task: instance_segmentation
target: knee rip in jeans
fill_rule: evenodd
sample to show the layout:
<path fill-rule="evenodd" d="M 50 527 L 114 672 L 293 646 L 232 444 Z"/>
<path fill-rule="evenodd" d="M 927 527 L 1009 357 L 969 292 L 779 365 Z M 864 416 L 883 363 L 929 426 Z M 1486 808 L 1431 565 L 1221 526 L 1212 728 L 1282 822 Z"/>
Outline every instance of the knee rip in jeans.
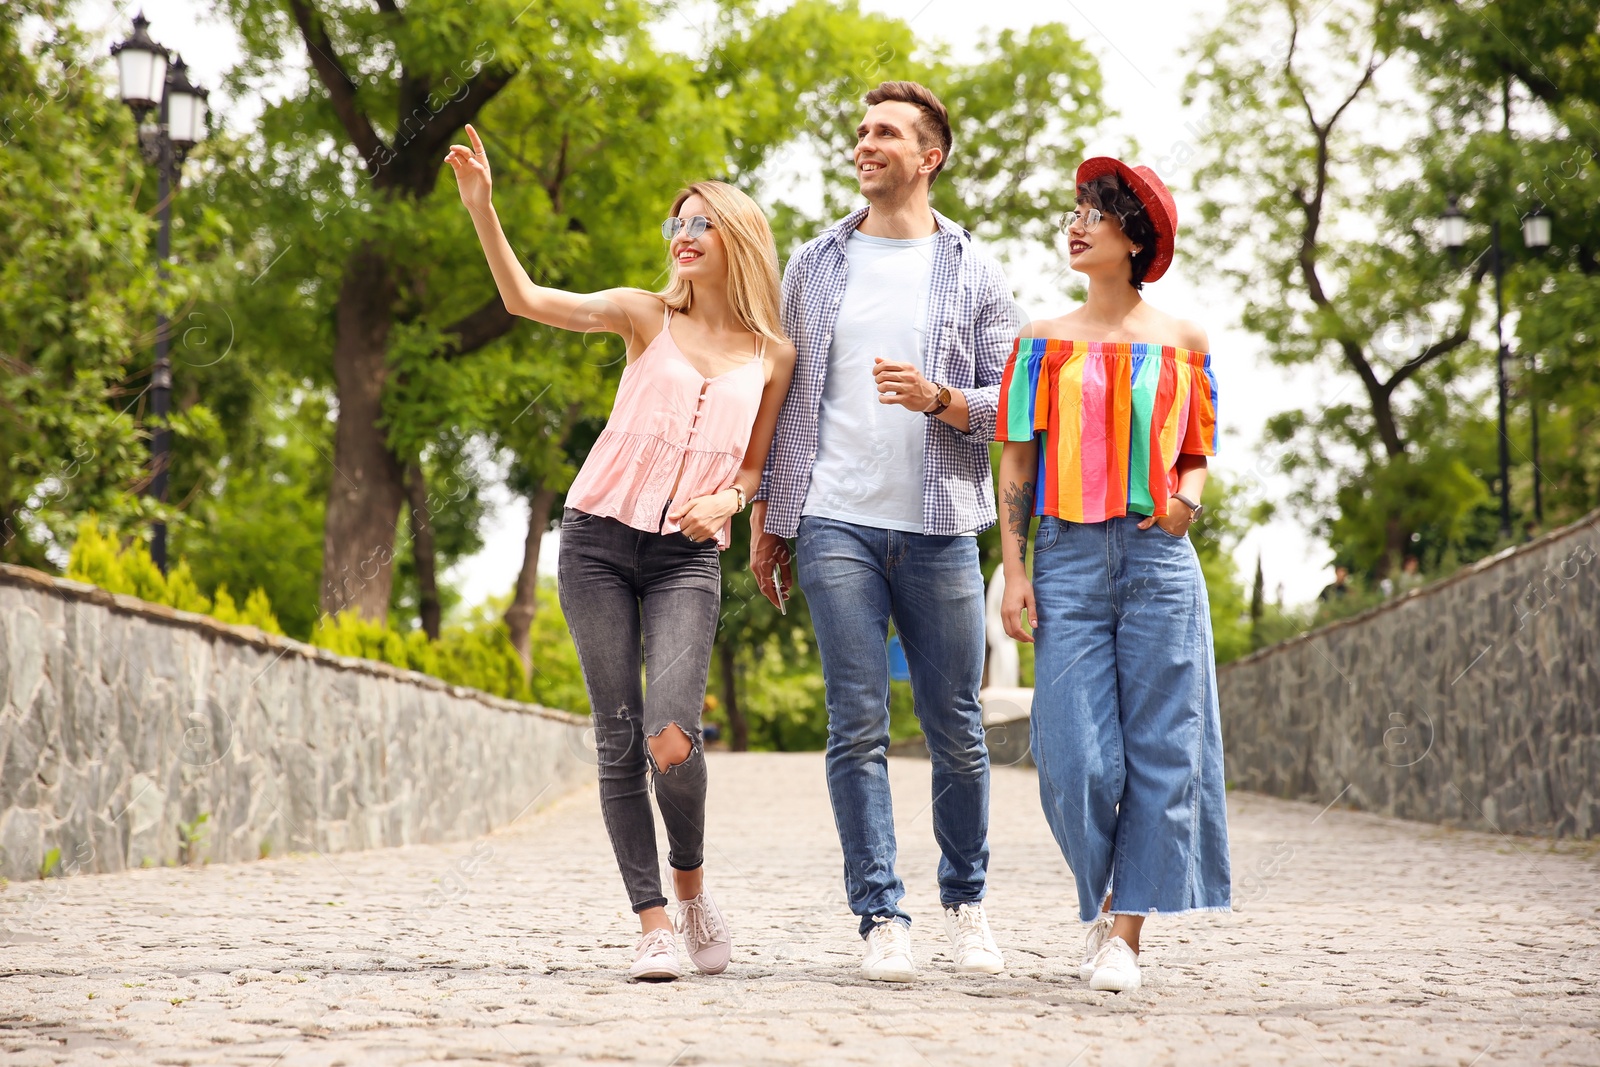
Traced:
<path fill-rule="evenodd" d="M 687 762 L 694 752 L 693 741 L 684 729 L 676 723 L 669 724 L 645 740 L 650 751 L 652 762 L 657 773 L 665 774 L 675 767 Z"/>

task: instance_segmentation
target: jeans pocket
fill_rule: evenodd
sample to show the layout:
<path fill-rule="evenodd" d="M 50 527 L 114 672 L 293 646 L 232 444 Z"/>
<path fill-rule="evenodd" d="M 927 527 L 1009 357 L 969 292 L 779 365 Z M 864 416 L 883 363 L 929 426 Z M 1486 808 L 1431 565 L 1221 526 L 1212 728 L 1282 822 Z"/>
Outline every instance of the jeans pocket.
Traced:
<path fill-rule="evenodd" d="M 1039 524 L 1035 535 L 1034 546 L 1035 554 L 1050 550 L 1055 544 L 1059 537 L 1062 523 L 1060 519 L 1054 516 L 1046 515 L 1040 517 Z"/>
<path fill-rule="evenodd" d="M 576 528 L 586 525 L 596 517 L 590 513 L 569 507 L 564 507 L 561 528 Z"/>
<path fill-rule="evenodd" d="M 1157 522 L 1153 523 L 1151 528 L 1158 531 L 1168 539 L 1176 541 L 1187 541 L 1187 533 L 1180 535 L 1173 534 L 1166 530 L 1157 518 Z"/>

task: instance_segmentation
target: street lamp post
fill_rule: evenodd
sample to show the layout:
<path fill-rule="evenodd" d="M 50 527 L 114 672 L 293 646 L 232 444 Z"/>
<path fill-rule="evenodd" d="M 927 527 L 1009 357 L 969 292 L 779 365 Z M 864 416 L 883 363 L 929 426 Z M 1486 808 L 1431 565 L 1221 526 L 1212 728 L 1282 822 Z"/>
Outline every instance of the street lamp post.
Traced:
<path fill-rule="evenodd" d="M 147 34 L 148 22 L 140 11 L 134 21 L 133 35 L 112 47 L 111 52 L 118 62 L 120 95 L 138 120 L 141 153 L 147 162 L 157 167 L 160 222 L 157 252 L 158 279 L 165 280 L 170 253 L 172 196 L 181 180 L 181 167 L 189 150 L 205 136 L 208 91 L 190 83 L 182 56 L 172 56 Z M 160 503 L 167 501 L 170 458 L 170 431 L 167 425 L 171 390 L 171 366 L 168 352 L 169 324 L 164 311 L 158 314 L 151 384 L 152 437 L 149 494 Z M 166 573 L 166 523 L 155 523 L 150 558 Z M 155 110 L 156 122 L 148 126 L 144 120 Z"/>
<path fill-rule="evenodd" d="M 1511 519 L 1509 473 L 1509 441 L 1507 419 L 1508 387 L 1506 363 L 1510 355 L 1503 333 L 1504 304 L 1503 297 L 1504 267 L 1499 219 L 1490 223 L 1490 265 L 1494 275 L 1496 306 L 1495 331 L 1497 345 L 1496 368 L 1498 403 L 1498 437 L 1500 535 L 1503 540 L 1511 538 Z M 1440 219 L 1440 234 L 1443 244 L 1452 251 L 1464 248 L 1466 241 L 1466 217 L 1459 209 L 1457 200 L 1453 195 Z M 1540 208 L 1536 208 L 1521 220 L 1525 247 L 1536 250 L 1546 247 L 1550 242 L 1551 218 Z M 1536 518 L 1542 523 L 1542 500 L 1537 469 L 1538 432 L 1537 425 L 1537 401 L 1533 400 L 1534 498 Z"/>
<path fill-rule="evenodd" d="M 1540 467 L 1539 413 L 1540 399 L 1538 395 L 1537 352 L 1529 352 L 1528 357 L 1528 386 L 1527 393 L 1530 406 L 1530 432 L 1533 500 L 1536 524 L 1542 529 L 1544 521 L 1542 501 L 1542 475 Z M 1539 251 L 1548 246 L 1551 238 L 1551 218 L 1541 206 L 1537 206 L 1521 220 L 1525 247 Z"/>

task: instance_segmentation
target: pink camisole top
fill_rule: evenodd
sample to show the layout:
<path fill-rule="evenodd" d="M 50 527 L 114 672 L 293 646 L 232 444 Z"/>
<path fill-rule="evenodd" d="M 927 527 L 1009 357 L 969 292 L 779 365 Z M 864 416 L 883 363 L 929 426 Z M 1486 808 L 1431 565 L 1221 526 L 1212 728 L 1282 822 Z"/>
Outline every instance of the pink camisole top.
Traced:
<path fill-rule="evenodd" d="M 567 494 L 566 505 L 593 515 L 612 517 L 638 530 L 665 533 L 680 532 L 680 526 L 665 516 L 670 504 L 729 489 L 741 467 L 765 386 L 764 339 L 750 361 L 716 377 L 706 378 L 685 356 L 671 335 L 672 308 L 666 309 L 662 330 L 623 372 L 611 415 Z M 716 534 L 718 549 L 727 549 L 731 534 L 731 518 Z"/>

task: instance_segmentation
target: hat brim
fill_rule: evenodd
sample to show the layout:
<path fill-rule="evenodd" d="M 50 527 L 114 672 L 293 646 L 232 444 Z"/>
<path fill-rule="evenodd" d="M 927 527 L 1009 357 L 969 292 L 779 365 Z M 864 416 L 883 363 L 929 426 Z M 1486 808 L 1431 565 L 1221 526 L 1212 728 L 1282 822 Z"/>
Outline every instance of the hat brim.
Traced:
<path fill-rule="evenodd" d="M 1144 207 L 1156 231 L 1157 241 L 1156 255 L 1142 281 L 1153 282 L 1162 277 L 1172 263 L 1175 246 L 1176 216 L 1170 193 L 1151 170 L 1149 177 L 1114 157 L 1093 157 L 1083 161 L 1077 169 L 1074 184 L 1080 185 L 1109 174 L 1116 174 L 1131 188 Z"/>

